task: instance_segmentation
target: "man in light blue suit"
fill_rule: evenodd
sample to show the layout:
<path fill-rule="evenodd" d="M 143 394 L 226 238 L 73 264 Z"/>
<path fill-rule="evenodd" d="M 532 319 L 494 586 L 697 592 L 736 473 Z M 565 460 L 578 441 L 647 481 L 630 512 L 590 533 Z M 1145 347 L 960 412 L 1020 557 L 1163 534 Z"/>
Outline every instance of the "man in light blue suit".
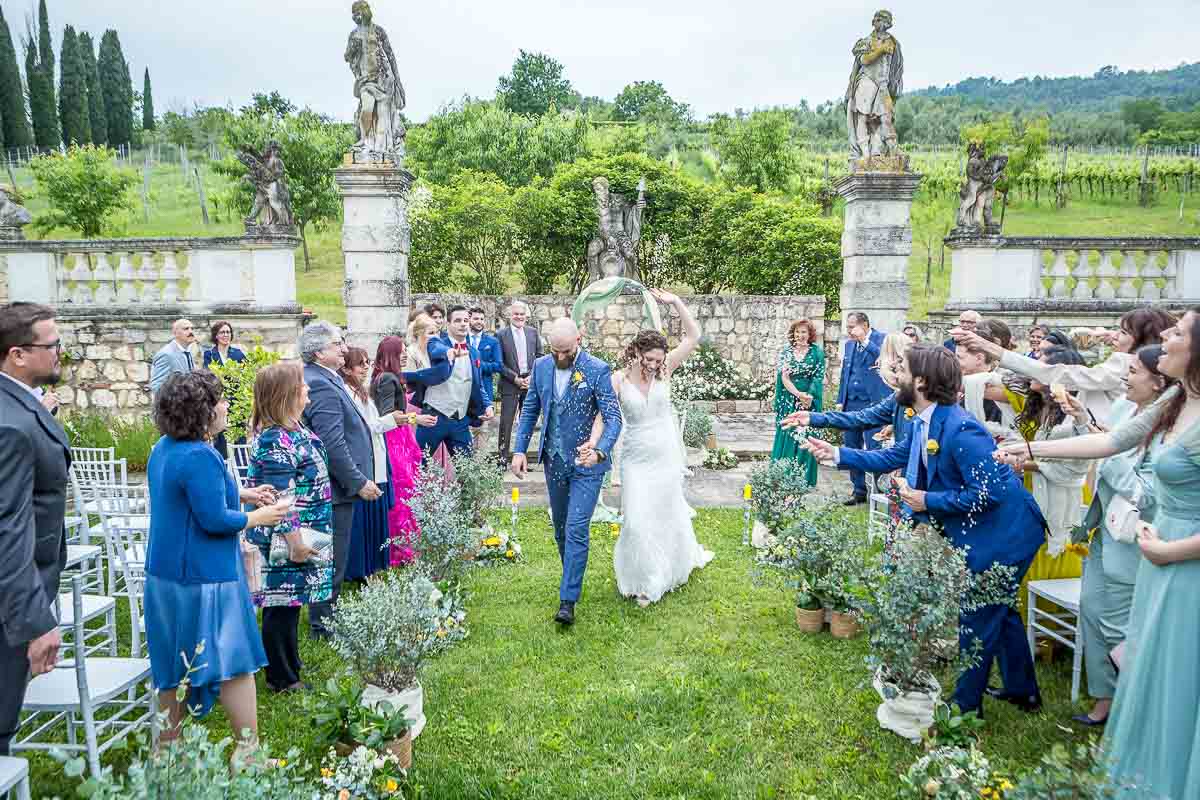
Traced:
<path fill-rule="evenodd" d="M 535 423 L 541 415 L 544 425 L 537 452 L 546 474 L 556 541 L 562 564 L 559 608 L 554 621 L 564 625 L 573 624 L 588 557 L 590 524 L 600 492 L 604 474 L 610 467 L 610 455 L 622 428 L 620 405 L 612 386 L 611 371 L 606 363 L 580 349 L 581 336 L 575 323 L 567 317 L 554 321 L 549 332 L 551 354 L 535 361 L 530 387 L 522 408 L 511 464 L 512 473 L 523 480 L 527 468 L 526 455 Z M 580 447 L 588 440 L 597 416 L 603 417 L 604 433 L 593 450 Z"/>
<path fill-rule="evenodd" d="M 865 410 L 885 399 L 891 392 L 880 376 L 877 363 L 885 336 L 883 332 L 872 329 L 867 315 L 861 312 L 852 312 L 847 315 L 847 342 L 844 349 L 837 402 L 842 412 L 855 412 Z M 864 429 L 848 428 L 843 437 L 847 447 L 874 450 L 879 446 L 873 436 L 880 431 L 879 427 Z M 854 505 L 865 503 L 869 494 L 864 472 L 860 469 L 851 469 L 850 474 L 854 496 L 845 504 Z"/>
<path fill-rule="evenodd" d="M 171 374 L 191 372 L 195 368 L 191 348 L 196 340 L 193 323 L 186 319 L 179 319 L 172 324 L 173 339 L 159 350 L 152 359 L 149 387 L 152 394 L 156 394 Z"/>
<path fill-rule="evenodd" d="M 905 484 L 901 485 L 901 500 L 913 510 L 916 521 L 936 521 L 945 537 L 957 548 L 967 548 L 967 565 L 972 572 L 983 573 L 996 564 L 1015 567 L 1014 592 L 1045 538 L 1045 520 L 1035 501 L 1011 469 L 994 461 L 995 441 L 981 423 L 957 405 L 963 379 L 955 356 L 941 346 L 919 345 L 908 351 L 895 401 L 900 407 L 912 407 L 916 413 L 906 434 L 894 447 L 876 453 L 837 447 L 809 438 L 807 447 L 820 460 L 843 469 L 856 468 L 876 473 L 905 469 Z M 979 665 L 961 674 L 952 700 L 964 711 L 981 711 L 984 692 L 1032 712 L 1042 706 L 1032 658 L 1021 617 L 1011 605 L 990 605 L 960 616 L 960 649 L 969 650 L 977 638 L 982 646 Z M 1004 690 L 989 690 L 986 682 L 994 659 L 999 662 Z"/>

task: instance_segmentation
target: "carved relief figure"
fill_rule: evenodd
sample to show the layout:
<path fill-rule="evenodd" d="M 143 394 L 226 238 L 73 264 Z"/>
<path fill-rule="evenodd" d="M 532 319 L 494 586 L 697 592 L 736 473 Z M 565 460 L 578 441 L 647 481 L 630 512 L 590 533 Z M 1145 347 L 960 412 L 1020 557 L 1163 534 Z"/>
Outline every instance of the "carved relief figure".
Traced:
<path fill-rule="evenodd" d="M 646 206 L 644 177 L 638 184 L 638 198 L 633 204 L 619 194 L 611 193 L 607 178 L 598 177 L 593 180 L 593 188 L 597 203 L 598 223 L 598 235 L 588 244 L 587 257 L 590 281 L 611 277 L 624 277 L 639 281 L 638 264 L 638 249 L 641 233 L 643 215 Z"/>
<path fill-rule="evenodd" d="M 888 32 L 893 24 L 892 14 L 886 10 L 879 10 L 872 19 L 873 31 L 869 37 L 857 41 L 852 50 L 855 59 L 845 97 L 850 148 L 853 158 L 868 158 L 874 156 L 891 156 L 899 151 L 894 119 L 894 104 L 903 89 L 903 59 L 899 42 Z"/>
<path fill-rule="evenodd" d="M 977 142 L 971 142 L 968 146 L 968 157 L 965 180 L 960 190 L 960 207 L 958 211 L 956 223 L 958 228 L 972 228 L 993 229 L 992 209 L 996 185 L 1002 176 L 1008 161 L 1008 156 L 998 155 L 988 158 L 982 145 Z"/>
<path fill-rule="evenodd" d="M 399 114 L 405 106 L 405 92 L 399 77 L 395 55 L 385 30 L 372 22 L 372 12 L 366 0 L 357 0 L 352 7 L 352 17 L 357 27 L 350 33 L 344 57 L 355 77 L 354 94 L 358 102 L 355 119 L 359 140 L 354 149 L 371 160 L 396 159 L 403 156 L 405 131 Z"/>
<path fill-rule="evenodd" d="M 253 206 L 245 221 L 247 227 L 257 225 L 259 217 L 265 212 L 264 226 L 289 227 L 295 225 L 286 177 L 286 168 L 280 156 L 281 147 L 278 141 L 272 139 L 260 156 L 249 150 L 240 151 L 237 158 L 248 168 L 248 174 L 242 178 L 255 187 L 255 198 Z"/>
<path fill-rule="evenodd" d="M 7 188 L 0 186 L 0 228 L 18 229 L 30 223 L 32 219 L 31 213 L 23 206 L 13 200 Z"/>

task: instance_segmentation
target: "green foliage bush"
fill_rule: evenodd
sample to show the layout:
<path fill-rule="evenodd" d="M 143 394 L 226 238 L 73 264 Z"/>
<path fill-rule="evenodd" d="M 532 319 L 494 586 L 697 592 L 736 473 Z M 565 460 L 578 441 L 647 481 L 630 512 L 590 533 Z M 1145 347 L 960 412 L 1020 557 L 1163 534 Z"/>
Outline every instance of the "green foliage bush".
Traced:
<path fill-rule="evenodd" d="M 773 533 L 778 533 L 780 529 L 792 522 L 803 507 L 803 499 L 812 489 L 804 470 L 796 468 L 795 462 L 787 460 L 778 460 L 764 463 L 753 470 L 748 478 L 752 491 L 752 504 L 756 517 Z"/>
<path fill-rule="evenodd" d="M 132 472 L 145 472 L 152 448 L 161 436 L 149 415 L 129 419 L 118 418 L 104 411 L 88 410 L 84 411 L 74 411 L 62 418 L 63 427 L 71 447 L 102 448 L 115 447 L 115 458 L 126 459 L 128 470 Z"/>
<path fill-rule="evenodd" d="M 229 401 L 227 437 L 231 442 L 248 435 L 247 426 L 253 410 L 254 388 L 256 377 L 259 371 L 279 361 L 281 355 L 257 345 L 245 353 L 246 357 L 242 362 L 228 360 L 223 364 L 212 364 L 211 369 L 221 380 Z"/>
<path fill-rule="evenodd" d="M 37 185 L 37 192 L 49 202 L 49 210 L 37 216 L 33 222 L 33 228 L 44 234 L 57 227 L 65 227 L 77 231 L 85 238 L 99 237 L 112 224 L 116 215 L 130 211 L 134 205 L 130 190 L 137 180 L 134 171 L 117 166 L 116 151 L 103 147 L 85 145 L 72 147 L 64 153 L 54 152 L 37 157 L 30 163 Z"/>
<path fill-rule="evenodd" d="M 705 446 L 708 437 L 713 431 L 713 418 L 711 413 L 705 408 L 694 403 L 690 403 L 687 407 L 687 415 L 684 426 L 683 437 L 685 445 L 690 448 L 697 448 Z"/>

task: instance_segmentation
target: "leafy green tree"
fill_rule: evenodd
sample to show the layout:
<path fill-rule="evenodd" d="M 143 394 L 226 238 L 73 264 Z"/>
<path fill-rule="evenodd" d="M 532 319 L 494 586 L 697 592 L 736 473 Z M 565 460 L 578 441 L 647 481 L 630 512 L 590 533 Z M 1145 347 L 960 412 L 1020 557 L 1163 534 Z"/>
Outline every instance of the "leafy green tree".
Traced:
<path fill-rule="evenodd" d="M 564 77 L 564 67 L 560 62 L 543 53 L 531 53 L 522 49 L 512 67 L 510 74 L 499 78 L 497 89 L 497 99 L 504 107 L 518 114 L 539 115 L 547 113 L 552 108 L 561 110 L 577 106 L 577 97 L 569 80 Z"/>
<path fill-rule="evenodd" d="M 42 116 L 44 130 L 37 136 L 39 146 L 48 147 L 56 147 L 63 142 L 58 120 L 55 86 L 55 56 L 47 8 L 45 0 L 39 0 L 38 17 L 38 68 L 41 73 L 39 84 L 44 104 Z"/>
<path fill-rule="evenodd" d="M 88 32 L 79 32 L 77 39 L 77 49 L 83 61 L 86 81 L 92 141 L 97 144 L 108 144 L 108 126 L 103 94 L 100 81 L 93 40 Z"/>
<path fill-rule="evenodd" d="M 133 209 L 133 199 L 131 189 L 137 181 L 136 172 L 116 166 L 116 151 L 93 145 L 73 146 L 65 153 L 54 152 L 35 158 L 31 165 L 40 196 L 45 197 L 49 204 L 49 210 L 37 216 L 32 224 L 36 230 L 47 232 L 59 226 L 79 231 L 85 238 L 99 237 L 115 213 Z"/>
<path fill-rule="evenodd" d="M 103 33 L 98 56 L 98 71 L 107 119 L 107 135 L 109 143 L 115 145 L 131 144 L 133 137 L 133 91 L 128 65 L 123 55 L 118 33 L 111 29 Z"/>
<path fill-rule="evenodd" d="M 505 271 L 515 258 L 518 231 L 513 217 L 514 195 L 511 189 L 493 175 L 475 172 L 461 172 L 453 177 L 447 186 L 429 186 L 430 196 L 411 217 L 412 239 L 409 273 L 418 277 L 413 283 L 429 283 L 419 278 L 436 276 L 441 290 L 452 284 L 467 292 L 497 295 L 506 293 Z"/>
<path fill-rule="evenodd" d="M 63 33 L 60 57 L 60 84 L 58 98 L 62 134 L 64 142 L 72 144 L 88 144 L 92 142 L 85 64 L 77 49 L 77 35 L 72 25 L 66 25 Z"/>
<path fill-rule="evenodd" d="M 9 27 L 0 9 L 0 115 L 3 145 L 9 147 L 26 147 L 34 142 L 26 109 L 24 90 L 13 41 Z"/>
<path fill-rule="evenodd" d="M 746 119 L 736 119 L 721 114 L 711 123 L 710 134 L 713 146 L 720 156 L 722 177 L 733 186 L 748 186 L 761 192 L 786 189 L 791 178 L 797 172 L 799 159 L 799 143 L 791 114 L 781 110 L 755 111 Z"/>
<path fill-rule="evenodd" d="M 674 101 L 667 92 L 662 83 L 655 81 L 638 81 L 626 86 L 614 100 L 613 118 L 617 120 L 655 122 L 672 126 L 677 126 L 686 123 L 691 113 L 688 105 Z"/>
<path fill-rule="evenodd" d="M 225 141 L 231 153 L 225 160 L 214 165 L 216 171 L 234 180 L 219 203 L 232 214 L 239 217 L 252 207 L 254 191 L 249 182 L 241 180 L 248 172 L 234 154 L 245 147 L 259 154 L 271 139 L 279 141 L 286 172 L 295 220 L 302 239 L 306 271 L 311 264 L 306 235 L 309 224 L 320 230 L 326 223 L 340 219 L 341 202 L 333 177 L 333 170 L 340 165 L 344 154 L 354 144 L 354 132 L 351 126 L 334 122 L 306 109 L 297 114 L 280 117 L 244 112 L 229 121 L 225 129 Z"/>
<path fill-rule="evenodd" d="M 297 111 L 297 106 L 274 89 L 269 94 L 260 92 L 252 94 L 251 103 L 239 109 L 242 114 L 250 113 L 261 116 L 265 114 L 280 118 L 293 114 Z"/>
<path fill-rule="evenodd" d="M 1010 113 L 995 116 L 989 121 L 966 127 L 962 131 L 960 136 L 964 146 L 972 142 L 980 142 L 989 156 L 999 153 L 1007 154 L 1009 159 L 1004 176 L 996 185 L 997 192 L 1001 194 L 1006 208 L 1010 188 L 1018 183 L 1028 173 L 1033 173 L 1044 155 L 1050 138 L 1048 117 L 1038 117 L 1025 120 L 1023 124 L 1018 124 Z"/>
<path fill-rule="evenodd" d="M 572 114 L 546 114 L 539 117 L 523 116 L 490 102 L 464 100 L 460 104 L 449 106 L 433 116 L 423 125 L 410 129 L 408 136 L 408 163 L 417 175 L 432 183 L 444 184 L 461 171 L 489 172 L 511 186 L 526 185 L 537 176 L 550 177 L 558 165 L 574 161 L 586 153 L 588 132 L 586 118 Z"/>
<path fill-rule="evenodd" d="M 153 100 L 151 82 L 148 67 L 146 67 L 144 73 L 144 80 L 142 96 L 142 130 L 151 131 L 155 130 L 156 122 Z"/>
<path fill-rule="evenodd" d="M 185 114 L 181 114 L 173 111 L 167 111 L 163 117 L 163 126 L 164 134 L 168 142 L 178 147 L 191 148 L 195 143 L 194 121 Z"/>
<path fill-rule="evenodd" d="M 1122 118 L 1128 123 L 1136 127 L 1140 134 L 1159 126 L 1166 111 L 1161 100 L 1157 98 L 1143 98 L 1139 99 L 1129 100 L 1122 104 L 1121 111 Z"/>

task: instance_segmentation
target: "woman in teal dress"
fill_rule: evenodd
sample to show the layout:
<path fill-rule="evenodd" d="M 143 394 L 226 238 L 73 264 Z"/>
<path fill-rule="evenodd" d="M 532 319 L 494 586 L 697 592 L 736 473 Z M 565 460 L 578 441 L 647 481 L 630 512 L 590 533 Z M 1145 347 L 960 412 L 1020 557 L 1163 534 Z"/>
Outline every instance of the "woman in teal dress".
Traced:
<path fill-rule="evenodd" d="M 1074 439 L 1032 443 L 1034 456 L 1102 458 L 1161 439 L 1153 465 L 1156 508 L 1153 523 L 1139 523 L 1138 544 L 1144 558 L 1139 565 L 1130 623 L 1114 702 L 1107 727 L 1105 743 L 1113 783 L 1123 789 L 1119 797 L 1149 797 L 1188 800 L 1200 796 L 1200 658 L 1200 628 L 1195 624 L 1200 603 L 1200 308 L 1192 308 L 1177 325 L 1164 333 L 1164 354 L 1157 365 L 1163 374 L 1180 382 L 1149 408 L 1110 434 L 1098 434 Z"/>
<path fill-rule="evenodd" d="M 808 483 L 816 486 L 818 470 L 816 459 L 808 452 L 801 449 L 802 432 L 783 428 L 781 423 L 786 417 L 799 410 L 821 411 L 823 407 L 825 356 L 813 325 L 807 318 L 792 322 L 788 334 L 789 346 L 781 352 L 777 364 L 774 409 L 776 417 L 776 432 L 771 456 L 772 461 L 786 459 L 796 461 L 805 471 Z"/>

